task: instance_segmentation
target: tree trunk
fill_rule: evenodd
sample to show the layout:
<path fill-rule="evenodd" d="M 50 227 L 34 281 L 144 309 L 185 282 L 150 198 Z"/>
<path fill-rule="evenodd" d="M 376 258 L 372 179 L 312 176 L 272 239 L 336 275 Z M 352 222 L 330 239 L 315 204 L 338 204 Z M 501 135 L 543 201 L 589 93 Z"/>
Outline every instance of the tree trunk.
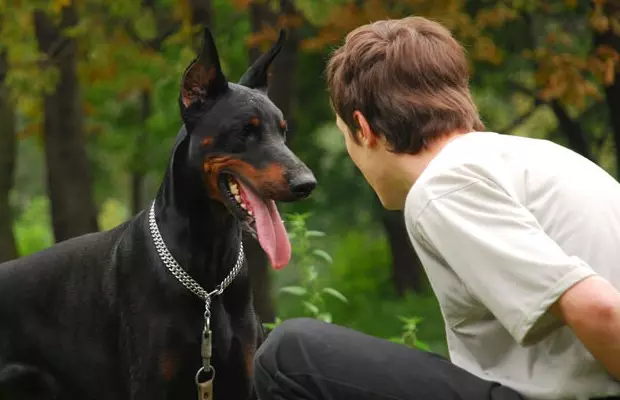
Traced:
<path fill-rule="evenodd" d="M 136 135 L 135 140 L 133 160 L 131 170 L 131 205 L 132 215 L 135 215 L 141 211 L 145 205 L 144 196 L 145 166 L 144 168 L 143 157 L 142 152 L 146 145 L 146 139 L 148 136 L 148 131 L 147 124 L 148 120 L 151 115 L 151 95 L 149 91 L 145 89 L 141 91 L 140 101 L 141 107 L 141 126 Z"/>
<path fill-rule="evenodd" d="M 243 239 L 252 287 L 253 293 L 253 301 L 256 312 L 258 316 L 263 323 L 274 322 L 276 315 L 275 307 L 272 295 L 272 282 L 267 257 L 257 241 L 251 235 L 244 233 Z M 252 2 L 249 7 L 251 27 L 253 33 L 260 31 L 265 23 L 271 25 L 273 21 L 273 16 L 267 4 Z M 261 54 L 260 49 L 252 47 L 249 51 L 249 61 L 251 65 Z M 269 92 L 271 92 L 272 83 L 270 82 Z M 281 52 L 277 58 L 281 56 Z"/>
<path fill-rule="evenodd" d="M 277 77 L 277 79 L 270 79 L 270 81 L 268 93 L 274 104 L 280 108 L 287 121 L 288 130 L 287 143 L 293 143 L 292 138 L 295 131 L 295 120 L 292 112 L 294 104 L 295 73 L 298 58 L 299 36 L 297 30 L 292 27 L 287 27 L 287 38 L 281 51 L 275 59 L 272 68 L 272 77 Z M 282 14 L 286 19 L 298 14 L 294 4 L 293 0 L 280 0 Z"/>
<path fill-rule="evenodd" d="M 144 186 L 146 169 L 144 162 L 143 152 L 148 144 L 147 140 L 148 136 L 148 120 L 152 114 L 152 95 L 149 89 L 142 89 L 140 92 L 140 127 L 137 131 L 134 140 L 134 151 L 131 162 L 130 170 L 131 170 L 130 182 L 131 210 L 133 216 L 139 213 L 145 206 Z M 141 41 L 138 37 L 135 32 L 131 31 L 135 41 L 140 42 L 145 47 L 155 52 L 160 52 L 162 44 L 169 36 L 175 32 L 175 22 L 171 20 L 170 16 L 166 8 L 160 9 L 156 8 L 155 0 L 142 0 L 142 7 L 153 12 L 157 26 L 157 32 L 156 37 L 148 41 Z M 195 19 L 203 13 L 199 10 L 205 7 L 210 8 L 210 2 L 193 0 L 192 5 L 192 19 Z"/>
<path fill-rule="evenodd" d="M 620 178 L 620 73 L 616 71 L 615 80 L 613 84 L 605 88 L 606 100 L 609 110 L 616 152 L 615 156 L 616 160 L 616 175 L 617 179 Z"/>
<path fill-rule="evenodd" d="M 557 119 L 560 131 L 564 134 L 568 141 L 568 144 L 571 149 L 594 162 L 597 162 L 590 147 L 590 143 L 582 126 L 579 120 L 571 118 L 564 106 L 557 100 L 552 100 L 549 104 Z"/>
<path fill-rule="evenodd" d="M 54 91 L 44 96 L 44 140 L 47 171 L 47 188 L 51 206 L 51 218 L 56 242 L 98 230 L 97 211 L 93 195 L 93 184 L 91 167 L 86 154 L 83 126 L 79 82 L 77 74 L 77 45 L 75 40 L 64 36 L 62 30 L 77 24 L 77 15 L 74 6 L 67 6 L 62 11 L 60 25 L 56 26 L 52 20 L 41 11 L 36 11 L 34 16 L 35 28 L 39 50 L 44 53 L 58 70 L 58 81 Z"/>
<path fill-rule="evenodd" d="M 190 0 L 190 6 L 192 10 L 192 25 L 199 25 L 201 29 L 193 38 L 193 47 L 197 54 L 201 47 L 203 35 L 202 34 L 202 29 L 206 26 L 210 27 L 212 33 L 214 34 L 213 25 L 213 17 L 212 0 Z"/>
<path fill-rule="evenodd" d="M 287 38 L 283 48 L 275 60 L 272 67 L 272 76 L 278 79 L 270 79 L 268 93 L 274 104 L 280 108 L 287 120 L 289 131 L 287 142 L 291 143 L 295 123 L 292 115 L 294 95 L 294 78 L 298 49 L 298 35 L 295 29 L 289 28 Z M 271 293 L 272 286 L 267 257 L 258 243 L 249 235 L 245 235 L 244 239 L 254 294 L 254 304 L 258 315 L 263 322 L 274 322 L 276 315 L 275 308 Z M 274 26 L 276 22 L 276 16 L 266 2 L 253 2 L 249 5 L 251 26 L 254 33 L 261 31 L 264 26 Z M 280 1 L 282 14 L 289 16 L 297 13 L 294 4 L 291 0 Z M 260 48 L 251 48 L 249 53 L 250 63 L 254 62 L 261 54 Z"/>
<path fill-rule="evenodd" d="M 392 276 L 396 291 L 399 296 L 403 296 L 406 292 L 410 291 L 418 293 L 422 291 L 424 287 L 423 275 L 421 263 L 410 241 L 406 230 L 403 212 L 399 211 L 390 211 L 383 209 L 381 213 L 384 227 L 390 247 L 392 260 Z"/>
<path fill-rule="evenodd" d="M 8 68 L 5 52 L 0 52 L 0 263 L 18 257 L 15 239 L 13 231 L 13 224 L 12 211 L 10 206 L 9 195 L 14 183 L 14 178 L 15 162 L 17 149 L 15 119 L 15 110 L 9 96 L 8 88 L 4 85 L 5 73 Z"/>
<path fill-rule="evenodd" d="M 614 82 L 610 85 L 605 87 L 606 102 L 608 106 L 616 152 L 616 176 L 620 178 L 620 66 L 616 65 L 614 78 Z M 596 33 L 594 37 L 594 43 L 595 47 L 603 45 L 611 47 L 618 53 L 620 53 L 620 36 L 616 34 L 610 25 L 609 29 L 605 32 L 601 33 Z M 620 13 L 620 4 L 617 2 L 610 1 L 605 3 L 605 15 L 618 17 Z"/>

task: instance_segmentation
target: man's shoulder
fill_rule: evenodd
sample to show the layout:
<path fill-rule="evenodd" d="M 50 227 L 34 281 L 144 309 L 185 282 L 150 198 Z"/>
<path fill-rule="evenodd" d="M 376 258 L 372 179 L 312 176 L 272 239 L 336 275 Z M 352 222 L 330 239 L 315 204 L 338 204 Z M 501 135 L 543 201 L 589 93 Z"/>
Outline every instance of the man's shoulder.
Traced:
<path fill-rule="evenodd" d="M 450 142 L 430 163 L 409 191 L 405 204 L 405 213 L 409 220 L 416 220 L 422 211 L 432 202 L 455 193 L 477 183 L 482 183 L 500 188 L 505 191 L 510 192 L 515 183 L 515 177 L 523 175 L 521 170 L 526 168 L 526 161 L 532 151 L 538 148 L 543 149 L 537 153 L 544 153 L 550 142 L 529 138 L 504 135 L 492 132 L 475 132 L 466 134 Z"/>
<path fill-rule="evenodd" d="M 454 140 L 445 146 L 439 153 L 428 165 L 409 191 L 405 205 L 406 209 L 421 209 L 428 203 L 469 185 L 483 179 L 487 179 L 494 174 L 498 167 L 499 158 L 496 149 L 498 145 L 497 140 L 498 134 L 492 133 L 476 133 L 467 134 Z"/>

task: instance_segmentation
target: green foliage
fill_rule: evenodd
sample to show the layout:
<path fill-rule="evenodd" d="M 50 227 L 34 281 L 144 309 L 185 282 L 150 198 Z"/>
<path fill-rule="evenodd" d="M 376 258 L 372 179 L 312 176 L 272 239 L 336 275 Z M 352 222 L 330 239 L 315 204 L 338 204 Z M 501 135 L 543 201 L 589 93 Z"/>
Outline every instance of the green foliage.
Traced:
<path fill-rule="evenodd" d="M 423 350 L 430 351 L 430 347 L 425 343 L 418 339 L 418 327 L 422 319 L 418 317 L 398 317 L 404 323 L 402 335 L 390 338 L 390 340 L 396 343 L 403 344 L 410 347 L 414 348 L 418 348 Z"/>
<path fill-rule="evenodd" d="M 99 215 L 99 225 L 101 230 L 108 230 L 114 228 L 128 219 L 130 215 L 129 211 L 123 202 L 115 199 L 108 199 L 102 204 Z"/>
<path fill-rule="evenodd" d="M 23 212 L 19 216 L 15 222 L 14 227 L 18 252 L 20 256 L 28 255 L 44 249 L 52 245 L 54 241 L 50 226 L 49 209 L 49 202 L 47 198 L 38 196 L 30 199 Z"/>
<path fill-rule="evenodd" d="M 324 250 L 313 246 L 312 239 L 326 236 L 323 232 L 307 229 L 307 220 L 311 214 L 291 214 L 287 215 L 289 225 L 289 237 L 292 243 L 295 257 L 292 263 L 293 267 L 301 270 L 301 277 L 299 285 L 284 286 L 279 289 L 279 293 L 297 297 L 303 306 L 303 315 L 312 317 L 330 323 L 332 322 L 332 315 L 326 310 L 326 297 L 330 297 L 346 304 L 348 300 L 342 293 L 331 287 L 323 287 L 319 277 L 319 263 L 330 265 L 333 261 L 330 255 Z M 266 329 L 273 329 L 282 319 L 278 319 L 275 324 L 265 324 Z"/>
<path fill-rule="evenodd" d="M 332 267 L 324 273 L 323 279 L 331 285 L 338 288 L 349 301 L 346 306 L 337 302 L 331 303 L 330 308 L 333 318 L 341 324 L 377 337 L 391 339 L 400 331 L 407 335 L 399 316 L 414 316 L 425 322 L 416 326 L 416 337 L 425 337 L 425 343 L 429 348 L 438 353 L 446 354 L 447 350 L 445 339 L 444 325 L 437 301 L 430 291 L 416 295 L 408 294 L 404 297 L 398 297 L 395 291 L 391 271 L 391 263 L 389 246 L 379 227 L 370 225 L 364 229 L 350 230 L 332 238 L 330 247 L 334 260 Z"/>
<path fill-rule="evenodd" d="M 446 353 L 445 344 L 442 337 L 443 331 L 428 331 L 435 335 L 433 341 L 427 344 L 419 339 L 420 334 L 426 332 L 420 326 L 420 322 L 428 316 L 430 321 L 439 322 L 439 328 L 443 327 L 437 307 L 424 305 L 424 309 L 411 305 L 412 298 L 396 299 L 390 284 L 387 248 L 383 240 L 374 240 L 367 235 L 353 232 L 345 238 L 339 238 L 334 260 L 327 250 L 316 247 L 315 242 L 320 239 L 327 239 L 324 232 L 308 229 L 309 214 L 288 214 L 287 218 L 289 233 L 293 246 L 294 259 L 290 268 L 300 272 L 296 284 L 286 284 L 279 288 L 279 316 L 274 323 L 263 324 L 266 329 L 272 329 L 285 319 L 304 316 L 318 319 L 330 323 L 335 322 L 380 337 L 413 347 Z M 424 317 L 398 317 L 400 311 L 404 316 L 418 311 L 426 311 Z M 419 299 L 413 298 L 414 303 L 421 304 L 435 299 L 427 295 Z M 283 296 L 291 297 L 297 300 L 293 302 Z"/>

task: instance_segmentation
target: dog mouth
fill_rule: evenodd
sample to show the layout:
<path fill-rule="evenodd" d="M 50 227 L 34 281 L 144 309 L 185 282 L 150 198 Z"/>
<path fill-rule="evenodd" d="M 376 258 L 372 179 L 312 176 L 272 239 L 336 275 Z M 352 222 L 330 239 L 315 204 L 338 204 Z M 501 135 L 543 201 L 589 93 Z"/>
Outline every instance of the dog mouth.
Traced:
<path fill-rule="evenodd" d="M 231 174 L 221 173 L 219 179 L 220 192 L 226 206 L 233 216 L 241 222 L 243 228 L 256 238 L 267 255 L 273 268 L 280 269 L 287 265 L 290 261 L 291 255 L 291 245 L 281 217 L 274 200 L 262 197 L 250 186 Z"/>
<path fill-rule="evenodd" d="M 220 189 L 228 203 L 226 204 L 234 216 L 239 220 L 244 223 L 244 228 L 256 238 L 256 222 L 252 208 L 246 198 L 245 192 L 236 179 L 231 175 L 224 174 L 221 178 L 221 185 Z"/>

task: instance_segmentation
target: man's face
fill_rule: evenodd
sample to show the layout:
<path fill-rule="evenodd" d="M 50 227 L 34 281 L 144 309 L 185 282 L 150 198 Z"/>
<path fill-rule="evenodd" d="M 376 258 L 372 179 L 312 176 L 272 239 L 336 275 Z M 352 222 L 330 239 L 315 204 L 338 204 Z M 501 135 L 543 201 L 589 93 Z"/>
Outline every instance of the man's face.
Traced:
<path fill-rule="evenodd" d="M 393 178 L 395 174 L 389 174 L 392 159 L 395 155 L 387 149 L 384 140 L 371 133 L 365 120 L 365 118 L 361 124 L 363 132 L 357 132 L 360 139 L 359 145 L 352 137 L 351 133 L 345 122 L 337 115 L 337 125 L 339 129 L 343 134 L 347 151 L 351 159 L 373 189 L 386 209 L 392 210 L 401 209 L 403 201 L 395 194 Z M 367 137 L 371 134 L 375 137 Z"/>

